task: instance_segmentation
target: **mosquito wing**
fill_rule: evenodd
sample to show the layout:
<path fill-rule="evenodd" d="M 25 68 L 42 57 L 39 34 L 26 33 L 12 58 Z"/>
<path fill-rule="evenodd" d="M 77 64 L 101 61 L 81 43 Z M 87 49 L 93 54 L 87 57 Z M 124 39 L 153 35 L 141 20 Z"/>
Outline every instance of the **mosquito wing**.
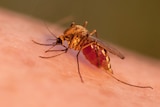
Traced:
<path fill-rule="evenodd" d="M 125 58 L 123 54 L 122 54 L 117 50 L 106 43 L 96 37 L 93 36 L 89 36 L 89 38 L 95 41 L 102 47 L 111 53 L 121 58 L 122 59 L 124 59 Z"/>

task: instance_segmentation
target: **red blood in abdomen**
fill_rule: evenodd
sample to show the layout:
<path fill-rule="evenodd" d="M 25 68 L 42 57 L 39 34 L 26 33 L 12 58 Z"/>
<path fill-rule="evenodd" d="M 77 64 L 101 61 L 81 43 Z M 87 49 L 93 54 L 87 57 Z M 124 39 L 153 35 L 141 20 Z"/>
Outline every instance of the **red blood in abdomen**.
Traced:
<path fill-rule="evenodd" d="M 91 45 L 83 49 L 83 53 L 87 59 L 88 59 L 90 63 L 98 67 L 104 67 L 105 66 L 107 62 L 106 61 L 106 56 L 102 53 L 102 49 L 96 47 L 96 45 L 92 45 L 92 48 Z"/>

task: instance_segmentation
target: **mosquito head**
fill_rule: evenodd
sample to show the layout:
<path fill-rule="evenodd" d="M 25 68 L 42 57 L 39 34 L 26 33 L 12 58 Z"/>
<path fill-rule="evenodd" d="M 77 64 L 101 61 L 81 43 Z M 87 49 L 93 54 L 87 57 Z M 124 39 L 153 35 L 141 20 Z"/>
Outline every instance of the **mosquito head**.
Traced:
<path fill-rule="evenodd" d="M 51 44 L 47 44 L 50 46 L 54 46 L 53 47 L 57 45 L 62 45 L 63 43 L 61 38 L 59 37 L 60 38 L 53 39 L 49 39 L 47 40 L 52 40 Z"/>
<path fill-rule="evenodd" d="M 61 45 L 62 43 L 62 39 L 61 38 L 57 38 L 56 44 L 59 45 L 57 44 Z"/>

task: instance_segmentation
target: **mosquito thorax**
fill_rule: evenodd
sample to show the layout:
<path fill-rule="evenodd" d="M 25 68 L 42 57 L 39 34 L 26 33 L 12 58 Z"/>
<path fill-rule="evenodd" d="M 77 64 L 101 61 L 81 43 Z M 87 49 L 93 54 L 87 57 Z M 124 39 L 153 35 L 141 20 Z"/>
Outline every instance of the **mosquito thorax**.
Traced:
<path fill-rule="evenodd" d="M 68 45 L 68 47 L 71 49 L 78 50 L 81 48 L 76 46 L 78 46 L 78 45 L 84 37 L 88 36 L 88 31 L 84 26 L 80 25 L 75 25 L 75 23 L 72 23 L 70 27 L 63 32 L 65 33 L 61 36 L 60 36 L 63 43 L 63 41 L 67 41 Z"/>
<path fill-rule="evenodd" d="M 86 36 L 88 34 L 88 30 L 84 27 L 80 25 L 72 25 L 72 26 L 68 28 L 68 29 L 64 31 L 64 36 L 69 36 L 73 35 L 73 36 L 77 35 Z"/>

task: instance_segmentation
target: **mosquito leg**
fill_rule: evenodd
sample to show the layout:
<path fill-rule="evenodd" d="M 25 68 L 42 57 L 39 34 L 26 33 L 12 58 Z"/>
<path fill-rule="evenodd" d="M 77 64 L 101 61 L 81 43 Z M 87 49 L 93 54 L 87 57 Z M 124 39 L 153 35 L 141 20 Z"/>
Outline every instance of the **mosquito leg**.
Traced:
<path fill-rule="evenodd" d="M 47 50 L 44 52 L 46 53 L 54 47 L 53 45 L 52 47 L 51 47 Z"/>
<path fill-rule="evenodd" d="M 60 51 L 65 51 L 66 53 L 66 49 L 61 49 L 63 50 L 46 50 L 45 53 L 49 52 Z"/>
<path fill-rule="evenodd" d="M 79 54 L 81 50 L 77 53 L 76 57 L 77 59 L 78 71 L 78 73 L 82 83 L 84 83 L 82 76 L 80 72 L 79 61 Z"/>
<path fill-rule="evenodd" d="M 72 22 L 70 26 L 70 27 L 74 27 L 75 26 L 75 22 Z"/>
<path fill-rule="evenodd" d="M 89 22 L 85 21 L 83 27 L 85 27 L 86 29 L 86 27 L 88 23 Z"/>
<path fill-rule="evenodd" d="M 69 48 L 64 45 L 60 45 L 62 46 L 66 49 L 60 50 L 50 50 L 55 46 L 53 46 L 47 50 L 46 49 L 45 53 L 55 51 L 67 51 L 68 49 Z"/>
<path fill-rule="evenodd" d="M 98 31 L 94 30 L 88 35 L 90 36 L 94 36 L 94 34 L 97 38 L 98 36 L 97 32 Z"/>
<path fill-rule="evenodd" d="M 56 55 L 47 57 L 43 56 L 39 56 L 39 57 L 44 58 L 51 58 L 61 55 L 65 53 L 67 53 L 68 49 L 68 48 L 61 50 L 48 50 L 47 52 L 60 51 L 65 51 Z"/>
<path fill-rule="evenodd" d="M 47 53 L 48 52 L 61 51 L 67 52 L 68 48 L 60 50 L 50 50 L 44 51 Z"/>
<path fill-rule="evenodd" d="M 66 51 L 64 52 L 63 52 L 59 54 L 52 56 L 47 57 L 43 56 L 38 56 L 41 58 L 52 58 L 63 54 L 67 52 Z"/>
<path fill-rule="evenodd" d="M 119 82 L 120 82 L 126 85 L 135 87 L 140 88 L 148 88 L 153 89 L 153 87 L 149 86 L 144 86 L 134 85 L 123 81 L 117 78 L 110 73 L 108 72 L 106 72 L 106 73 Z"/>

